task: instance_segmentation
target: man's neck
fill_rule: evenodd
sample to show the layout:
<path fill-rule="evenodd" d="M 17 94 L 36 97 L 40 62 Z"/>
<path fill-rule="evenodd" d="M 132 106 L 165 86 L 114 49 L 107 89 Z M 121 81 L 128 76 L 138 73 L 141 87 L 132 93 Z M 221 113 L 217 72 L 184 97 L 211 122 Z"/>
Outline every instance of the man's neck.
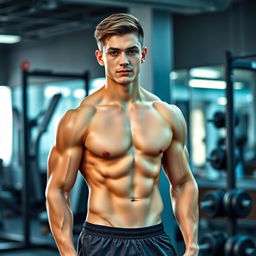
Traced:
<path fill-rule="evenodd" d="M 115 82 L 112 80 L 107 79 L 104 88 L 106 98 L 107 96 L 108 101 L 115 104 L 119 104 L 124 107 L 134 103 L 142 100 L 142 96 L 141 89 L 137 80 L 131 83 L 123 85 L 124 84 L 119 84 Z"/>

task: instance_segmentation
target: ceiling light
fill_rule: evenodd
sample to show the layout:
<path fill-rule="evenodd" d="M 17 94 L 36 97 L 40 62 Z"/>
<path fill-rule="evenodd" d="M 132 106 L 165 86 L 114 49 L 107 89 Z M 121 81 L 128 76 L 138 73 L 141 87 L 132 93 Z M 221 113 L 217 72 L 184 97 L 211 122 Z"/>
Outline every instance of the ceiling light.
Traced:
<path fill-rule="evenodd" d="M 195 88 L 200 88 L 217 89 L 225 89 L 226 87 L 226 82 L 224 81 L 213 80 L 197 79 L 191 79 L 189 82 L 189 86 Z"/>
<path fill-rule="evenodd" d="M 220 78 L 220 72 L 218 70 L 209 68 L 192 68 L 189 72 L 190 76 L 193 77 L 208 78 L 212 79 L 216 79 Z"/>
<path fill-rule="evenodd" d="M 189 80 L 189 86 L 195 88 L 213 89 L 226 89 L 226 81 L 220 80 L 216 80 L 198 79 L 193 79 Z M 244 84 L 241 82 L 234 82 L 234 89 L 240 90 L 244 88 Z"/>
<path fill-rule="evenodd" d="M 13 44 L 18 42 L 21 41 L 21 37 L 17 35 L 10 35 L 0 34 L 0 43 L 7 44 Z"/>

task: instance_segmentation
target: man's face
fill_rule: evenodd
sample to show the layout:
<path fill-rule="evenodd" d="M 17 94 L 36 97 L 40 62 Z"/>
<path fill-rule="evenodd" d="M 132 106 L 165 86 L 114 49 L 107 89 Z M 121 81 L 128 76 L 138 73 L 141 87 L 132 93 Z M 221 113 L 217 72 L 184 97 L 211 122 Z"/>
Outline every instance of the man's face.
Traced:
<path fill-rule="evenodd" d="M 142 62 L 144 62 L 147 50 L 145 47 L 142 50 L 137 33 L 128 33 L 123 35 L 115 35 L 110 37 L 106 39 L 102 51 L 96 51 L 96 56 L 99 64 L 105 67 L 105 72 L 107 79 L 110 79 L 119 84 L 125 85 L 129 84 L 137 79 L 140 71 L 140 67 Z"/>

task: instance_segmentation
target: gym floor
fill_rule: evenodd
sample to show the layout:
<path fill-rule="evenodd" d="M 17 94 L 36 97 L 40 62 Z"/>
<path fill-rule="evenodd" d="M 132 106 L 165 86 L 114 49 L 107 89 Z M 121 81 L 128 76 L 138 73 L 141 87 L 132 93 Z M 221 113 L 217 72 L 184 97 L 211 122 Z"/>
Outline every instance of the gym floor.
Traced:
<path fill-rule="evenodd" d="M 1 256 L 38 256 L 60 256 L 57 250 L 52 236 L 50 232 L 44 232 L 44 227 L 37 221 L 33 220 L 31 223 L 31 241 L 32 245 L 45 244 L 51 246 L 52 244 L 52 249 L 47 249 L 42 246 L 42 248 L 38 248 L 24 249 L 5 252 L 0 252 Z M 22 237 L 22 223 L 20 218 L 12 218 L 5 220 L 3 229 L 0 233 L 0 249 L 5 244 L 10 242 L 5 242 L 4 238 L 9 235 L 18 239 Z M 74 236 L 75 240 L 77 239 L 77 235 Z"/>
<path fill-rule="evenodd" d="M 52 252 L 48 250 L 32 250 L 32 251 L 16 252 L 18 251 L 5 253 L 2 254 L 1 252 L 1 256 L 34 256 L 36 254 L 38 256 L 58 256 L 60 255 L 56 252 Z"/>

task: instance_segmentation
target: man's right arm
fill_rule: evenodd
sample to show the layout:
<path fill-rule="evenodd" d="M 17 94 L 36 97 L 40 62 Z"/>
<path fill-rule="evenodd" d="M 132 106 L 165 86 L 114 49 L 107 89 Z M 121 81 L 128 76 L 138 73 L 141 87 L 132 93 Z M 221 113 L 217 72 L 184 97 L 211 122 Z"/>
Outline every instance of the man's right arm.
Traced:
<path fill-rule="evenodd" d="M 46 204 L 50 226 L 53 235 L 60 253 L 63 256 L 73 256 L 77 255 L 73 242 L 73 217 L 69 201 L 69 194 L 75 182 L 80 164 L 82 159 L 83 151 L 83 141 L 85 133 L 85 126 L 84 120 L 79 119 L 79 115 L 78 111 L 68 111 L 61 121 L 58 128 L 56 144 L 51 151 L 48 162 L 48 179 L 46 191 Z"/>

